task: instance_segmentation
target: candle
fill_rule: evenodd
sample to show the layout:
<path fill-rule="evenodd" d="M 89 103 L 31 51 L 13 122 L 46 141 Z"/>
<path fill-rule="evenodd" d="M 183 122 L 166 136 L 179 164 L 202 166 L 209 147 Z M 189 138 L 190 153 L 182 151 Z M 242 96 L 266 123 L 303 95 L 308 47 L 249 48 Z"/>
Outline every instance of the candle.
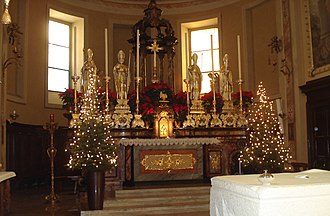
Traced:
<path fill-rule="evenodd" d="M 237 35 L 237 39 L 238 53 L 238 66 L 239 76 L 239 80 L 243 79 L 242 78 L 241 75 L 242 77 L 241 70 L 241 61 L 240 46 L 240 37 L 241 36 Z"/>
<path fill-rule="evenodd" d="M 153 67 L 156 68 L 156 51 L 154 51 L 154 53 L 153 58 L 154 56 L 153 61 Z"/>
<path fill-rule="evenodd" d="M 140 32 L 138 28 L 137 31 L 137 39 L 136 50 L 137 48 L 136 53 L 136 62 L 137 60 L 136 66 L 137 64 L 136 72 L 136 76 L 139 77 L 139 52 L 140 44 L 140 40 L 139 35 L 140 37 Z"/>
<path fill-rule="evenodd" d="M 212 75 L 214 75 L 214 65 L 213 50 L 213 35 L 212 34 L 210 35 L 211 39 L 211 54 L 212 68 Z"/>
<path fill-rule="evenodd" d="M 53 123 L 54 123 L 54 114 L 50 114 L 50 122 Z"/>
<path fill-rule="evenodd" d="M 105 76 L 108 77 L 108 31 L 106 27 L 105 30 Z"/>
<path fill-rule="evenodd" d="M 76 77 L 77 76 L 76 69 L 76 64 L 77 60 L 76 55 L 76 43 L 77 39 L 76 34 L 76 25 L 74 28 L 74 51 L 73 49 L 74 55 L 74 76 Z"/>

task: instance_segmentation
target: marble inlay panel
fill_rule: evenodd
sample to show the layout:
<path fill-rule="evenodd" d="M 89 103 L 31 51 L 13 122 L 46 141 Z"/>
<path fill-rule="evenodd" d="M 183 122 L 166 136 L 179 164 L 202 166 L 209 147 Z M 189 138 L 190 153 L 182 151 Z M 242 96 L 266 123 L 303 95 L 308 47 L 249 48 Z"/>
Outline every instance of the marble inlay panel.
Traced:
<path fill-rule="evenodd" d="M 193 146 L 178 145 L 174 146 L 136 146 L 134 149 L 134 181 L 155 181 L 178 180 L 203 179 L 203 146 L 199 145 Z M 152 159 L 155 159 L 157 156 L 160 162 L 160 156 L 168 160 L 168 153 L 177 158 L 171 158 L 172 162 L 167 163 L 167 165 L 171 166 L 171 169 L 167 169 L 155 170 L 155 167 L 148 170 L 141 162 L 149 155 L 158 155 Z M 176 163 L 183 163 L 176 160 L 186 160 L 185 164 L 181 167 L 179 166 L 175 168 L 175 165 L 168 165 L 173 162 Z"/>

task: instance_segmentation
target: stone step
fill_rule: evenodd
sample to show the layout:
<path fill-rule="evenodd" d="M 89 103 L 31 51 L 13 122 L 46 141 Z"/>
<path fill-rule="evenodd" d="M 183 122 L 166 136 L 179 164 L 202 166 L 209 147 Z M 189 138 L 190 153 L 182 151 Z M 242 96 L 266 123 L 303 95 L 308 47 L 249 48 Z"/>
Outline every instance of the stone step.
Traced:
<path fill-rule="evenodd" d="M 158 216 L 156 215 L 165 216 L 196 216 L 209 216 L 210 186 L 203 186 L 201 187 L 159 188 L 149 189 L 138 189 L 120 190 L 116 191 L 116 199 L 105 200 L 104 205 L 104 209 L 100 211 L 82 211 L 81 216 L 101 216 L 105 215 L 128 216 Z"/>
<path fill-rule="evenodd" d="M 135 198 L 154 197 L 158 197 L 161 195 L 162 197 L 175 196 L 185 196 L 189 195 L 193 196 L 204 195 L 209 195 L 210 193 L 210 189 L 209 185 L 204 187 L 191 187 L 171 188 L 165 188 L 145 189 L 124 190 L 120 190 L 116 191 L 116 199 Z"/>
<path fill-rule="evenodd" d="M 119 210 L 107 209 L 100 210 L 94 211 L 83 211 L 81 212 L 81 216 L 106 216 L 110 215 L 123 216 L 147 216 L 166 215 L 181 215 L 179 216 L 186 214 L 192 216 L 197 216 L 208 215 L 209 213 L 209 204 L 193 204 L 195 205 L 191 205 L 185 206 L 185 205 L 165 207 L 155 207 L 133 208 L 127 208 Z"/>

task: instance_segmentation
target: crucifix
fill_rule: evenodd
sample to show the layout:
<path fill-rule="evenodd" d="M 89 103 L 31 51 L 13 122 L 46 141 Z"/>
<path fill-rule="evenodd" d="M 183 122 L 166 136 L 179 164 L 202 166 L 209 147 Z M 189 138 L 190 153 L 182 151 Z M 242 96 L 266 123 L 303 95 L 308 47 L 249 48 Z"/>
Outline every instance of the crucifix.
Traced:
<path fill-rule="evenodd" d="M 154 38 L 153 43 L 151 46 L 147 46 L 147 49 L 151 50 L 152 53 L 153 51 L 153 70 L 152 79 L 152 83 L 158 82 L 157 75 L 157 71 L 156 56 L 158 51 L 159 53 L 159 50 L 163 50 L 165 48 L 159 47 L 159 43 L 158 45 L 156 38 L 155 40 Z"/>

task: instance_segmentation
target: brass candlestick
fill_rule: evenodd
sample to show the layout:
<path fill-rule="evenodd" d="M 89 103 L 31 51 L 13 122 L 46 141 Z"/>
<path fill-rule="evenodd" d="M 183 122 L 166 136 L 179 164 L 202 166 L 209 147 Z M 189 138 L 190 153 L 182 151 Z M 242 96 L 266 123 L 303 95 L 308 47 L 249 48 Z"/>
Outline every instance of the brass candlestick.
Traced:
<path fill-rule="evenodd" d="M 243 107 L 242 92 L 242 85 L 244 81 L 241 79 L 237 81 L 239 86 L 240 98 L 240 104 L 239 102 L 240 109 L 241 114 L 243 111 Z"/>
<path fill-rule="evenodd" d="M 110 110 L 109 107 L 109 103 L 110 105 L 109 100 L 109 85 L 110 77 L 108 76 L 106 76 L 105 79 L 106 99 L 106 110 L 105 110 L 107 114 L 108 114 Z"/>
<path fill-rule="evenodd" d="M 190 98 L 189 100 L 190 94 L 189 96 L 190 83 L 188 79 L 186 79 L 188 78 L 184 79 L 184 81 L 186 85 L 187 91 L 186 90 L 187 94 L 187 105 L 188 115 L 190 112 Z"/>
<path fill-rule="evenodd" d="M 140 127 L 143 128 L 145 127 L 145 125 L 142 119 L 141 119 L 142 117 L 140 113 L 139 115 L 139 86 L 140 82 L 142 79 L 142 77 L 136 77 L 136 89 L 137 93 L 135 94 L 137 94 L 136 99 L 136 114 L 134 115 L 134 119 L 132 123 L 132 128 Z"/>
<path fill-rule="evenodd" d="M 73 82 L 74 92 L 74 112 L 75 114 L 78 113 L 78 107 L 77 103 L 78 105 L 77 96 L 77 81 L 78 81 L 80 77 L 76 75 L 73 75 L 71 78 Z"/>
<path fill-rule="evenodd" d="M 54 177 L 55 179 L 54 170 L 54 161 L 57 151 L 57 150 L 54 146 L 54 133 L 57 128 L 57 123 L 54 122 L 54 118 L 53 114 L 51 114 L 50 123 L 46 123 L 45 129 L 46 129 L 49 131 L 50 135 L 50 146 L 51 147 L 47 148 L 47 154 L 50 159 L 51 169 L 51 193 L 45 197 L 46 200 L 51 202 L 52 206 L 53 206 L 58 199 L 59 198 L 58 195 L 55 194 L 55 186 Z"/>

